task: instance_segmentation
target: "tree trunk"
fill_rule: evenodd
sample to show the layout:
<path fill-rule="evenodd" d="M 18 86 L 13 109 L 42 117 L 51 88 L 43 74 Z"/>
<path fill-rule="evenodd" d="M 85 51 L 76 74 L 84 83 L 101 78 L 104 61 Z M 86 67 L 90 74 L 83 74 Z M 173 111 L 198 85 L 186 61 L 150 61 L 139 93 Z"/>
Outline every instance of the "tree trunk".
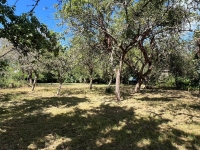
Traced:
<path fill-rule="evenodd" d="M 37 80 L 35 76 L 33 83 L 32 84 L 32 91 L 34 91 Z"/>
<path fill-rule="evenodd" d="M 33 80 L 32 86 L 32 90 L 33 92 L 37 83 L 38 74 L 36 73 L 35 72 L 34 82 Z"/>
<path fill-rule="evenodd" d="M 87 83 L 87 81 L 85 77 L 83 80 L 83 83 Z"/>
<path fill-rule="evenodd" d="M 111 75 L 108 85 L 108 87 L 110 87 L 113 79 L 113 75 Z"/>
<path fill-rule="evenodd" d="M 200 96 L 200 73 L 199 76 L 199 86 L 198 84 L 199 88 L 198 86 L 199 90 L 199 98 Z"/>
<path fill-rule="evenodd" d="M 122 53 L 120 59 L 119 69 L 118 67 L 116 70 L 116 85 L 115 89 L 116 97 L 118 101 L 122 101 L 121 100 L 120 97 L 121 99 L 120 92 L 120 85 L 121 81 L 120 80 L 122 68 L 124 59 L 124 57 L 126 53 Z"/>
<path fill-rule="evenodd" d="M 59 85 L 56 95 L 59 95 L 60 93 L 61 88 L 62 86 L 62 82 L 60 82 Z"/>
<path fill-rule="evenodd" d="M 120 69 L 116 69 L 116 82 L 115 91 L 117 100 L 120 101 Z"/>
<path fill-rule="evenodd" d="M 135 92 L 140 92 L 141 87 L 142 83 L 142 79 L 138 79 L 138 81 L 135 87 Z"/>
<path fill-rule="evenodd" d="M 90 78 L 90 84 L 89 87 L 91 91 L 92 89 L 93 79 L 91 75 Z"/>
<path fill-rule="evenodd" d="M 28 76 L 29 84 L 32 85 L 33 84 L 32 77 L 32 71 L 28 71 Z"/>
<path fill-rule="evenodd" d="M 25 72 L 23 68 L 21 68 L 22 73 L 21 80 L 25 81 L 24 80 L 25 78 L 24 79 L 25 75 Z"/>
<path fill-rule="evenodd" d="M 112 72 L 113 70 L 113 47 L 110 53 L 110 63 L 112 70 L 110 76 L 110 80 L 108 84 L 108 87 L 110 87 L 113 79 L 114 73 Z"/>

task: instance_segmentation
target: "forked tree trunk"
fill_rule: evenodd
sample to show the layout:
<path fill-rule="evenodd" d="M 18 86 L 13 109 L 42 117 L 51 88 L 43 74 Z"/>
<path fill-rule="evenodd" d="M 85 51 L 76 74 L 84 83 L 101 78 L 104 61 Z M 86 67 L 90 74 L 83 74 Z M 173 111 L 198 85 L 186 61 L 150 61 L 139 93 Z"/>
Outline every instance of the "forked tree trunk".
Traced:
<path fill-rule="evenodd" d="M 61 90 L 62 84 L 64 83 L 60 82 L 59 85 L 56 95 L 59 95 Z"/>

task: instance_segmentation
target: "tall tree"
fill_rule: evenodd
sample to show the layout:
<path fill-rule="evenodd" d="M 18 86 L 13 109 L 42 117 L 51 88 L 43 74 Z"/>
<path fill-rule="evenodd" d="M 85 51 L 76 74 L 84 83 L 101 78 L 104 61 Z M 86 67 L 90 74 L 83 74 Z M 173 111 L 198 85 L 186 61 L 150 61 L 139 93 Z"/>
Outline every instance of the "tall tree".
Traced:
<path fill-rule="evenodd" d="M 74 38 L 72 42 L 73 44 L 73 50 L 74 48 L 77 54 L 78 52 L 79 58 L 78 56 L 78 61 L 79 65 L 86 69 L 86 71 L 89 77 L 89 88 L 92 89 L 92 86 L 95 73 L 97 69 L 97 67 L 100 62 L 102 56 L 101 53 L 101 48 L 99 43 L 97 42 L 99 41 L 95 41 L 95 35 L 92 35 L 90 32 L 88 36 L 87 30 L 82 36 L 76 37 Z"/>
<path fill-rule="evenodd" d="M 139 1 L 127 0 L 107 1 L 109 0 L 102 1 L 98 0 L 86 1 L 82 1 L 74 0 L 72 1 L 64 1 L 58 12 L 58 16 L 62 18 L 75 33 L 81 33 L 85 30 L 88 30 L 88 26 L 90 32 L 94 32 L 99 37 L 98 40 L 104 44 L 104 49 L 109 52 L 114 51 L 115 59 L 117 59 L 118 63 L 115 67 L 116 77 L 116 89 L 115 89 L 117 100 L 120 100 L 120 78 L 123 64 L 125 58 L 127 54 L 133 47 L 137 47 L 141 52 L 145 61 L 145 65 L 151 63 L 153 56 L 149 56 L 145 47 L 145 43 L 149 41 L 151 46 L 152 46 L 152 50 L 155 50 L 156 44 L 160 37 L 178 33 L 183 30 L 183 24 L 190 16 L 189 7 L 187 11 L 180 1 L 176 1 L 163 0 L 159 1 L 143 0 Z"/>
<path fill-rule="evenodd" d="M 196 45 L 198 49 L 197 50 L 196 54 L 195 55 L 195 64 L 196 72 L 198 73 L 199 87 L 199 97 L 200 95 L 200 39 L 197 39 L 196 41 Z"/>

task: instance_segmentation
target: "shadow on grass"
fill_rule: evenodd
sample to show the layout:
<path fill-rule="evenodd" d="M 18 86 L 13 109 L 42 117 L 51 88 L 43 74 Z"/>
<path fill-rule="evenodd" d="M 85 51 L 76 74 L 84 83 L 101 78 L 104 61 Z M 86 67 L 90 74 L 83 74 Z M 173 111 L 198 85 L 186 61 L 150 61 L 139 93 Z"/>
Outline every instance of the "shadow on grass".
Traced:
<path fill-rule="evenodd" d="M 150 97 L 152 98 L 148 97 L 144 97 L 142 98 L 137 98 L 137 100 L 146 101 L 165 101 L 166 102 L 173 101 L 173 99 L 174 97 L 168 97 L 170 98 L 166 97 Z M 175 98 L 176 98 L 177 97 L 175 97 Z"/>
<path fill-rule="evenodd" d="M 195 145 L 200 143 L 200 136 L 189 135 L 182 131 L 174 129 L 170 131 L 166 130 L 165 133 L 159 126 L 166 123 L 171 120 L 163 119 L 143 118 L 135 116 L 134 109 L 124 107 L 104 105 L 89 110 L 85 110 L 77 108 L 72 112 L 65 113 L 54 116 L 40 112 L 41 109 L 54 106 L 57 106 L 65 105 L 66 107 L 75 106 L 79 103 L 89 101 L 85 99 L 73 97 L 68 98 L 64 97 L 55 97 L 53 98 L 48 98 L 32 100 L 32 101 L 24 100 L 22 105 L 12 107 L 12 109 L 9 113 L 11 115 L 0 123 L 0 149 L 10 150 L 23 149 L 28 149 L 31 143 L 35 146 L 31 149 L 56 149 L 83 150 L 87 149 L 118 150 L 130 149 L 135 150 L 139 150 L 143 149 L 148 150 L 153 149 L 174 150 L 178 149 L 173 144 L 174 142 L 182 145 L 186 144 L 188 149 L 195 149 Z M 190 141 L 185 141 L 181 140 L 180 136 L 193 136 L 194 138 Z M 27 112 L 37 111 L 38 113 L 26 115 Z M 17 112 L 18 117 L 11 117 L 16 115 Z M 64 141 L 67 137 L 68 141 Z M 53 137 L 50 139 L 47 137 Z"/>
<path fill-rule="evenodd" d="M 14 98 L 20 95 L 25 95 L 29 92 L 16 92 L 12 94 L 0 94 L 0 102 L 4 102 L 9 101 L 12 99 L 16 99 Z"/>
<path fill-rule="evenodd" d="M 192 109 L 199 110 L 200 112 L 200 105 L 191 105 L 188 107 L 194 108 Z"/>
<path fill-rule="evenodd" d="M 0 113 L 5 115 L 0 116 L 0 118 L 4 119 L 10 117 L 18 117 L 31 114 L 32 113 L 41 113 L 42 110 L 48 108 L 57 107 L 61 107 L 61 106 L 66 108 L 70 107 L 75 106 L 82 102 L 86 102 L 88 100 L 86 99 L 74 97 L 50 97 L 38 99 L 30 100 L 25 100 L 27 99 L 22 100 L 19 102 L 14 102 L 13 105 L 12 105 L 8 107 L 1 107 L 2 111 L 0 109 L 0 112 L 3 112 L 3 113 Z M 8 112 L 6 113 L 4 112 Z"/>
<path fill-rule="evenodd" d="M 196 93 L 192 93 L 192 96 L 199 98 L 200 98 L 200 94 Z"/>

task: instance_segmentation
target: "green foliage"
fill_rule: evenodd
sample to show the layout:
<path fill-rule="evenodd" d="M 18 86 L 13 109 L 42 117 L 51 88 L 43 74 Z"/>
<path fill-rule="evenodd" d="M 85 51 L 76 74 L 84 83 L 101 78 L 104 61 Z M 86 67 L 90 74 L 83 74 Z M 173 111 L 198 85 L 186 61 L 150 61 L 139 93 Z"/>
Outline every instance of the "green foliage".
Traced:
<path fill-rule="evenodd" d="M 41 73 L 38 80 L 40 80 L 37 82 L 48 83 L 53 83 L 57 82 L 57 80 L 56 75 L 48 71 L 49 72 L 45 72 Z"/>
<path fill-rule="evenodd" d="M 175 78 L 173 76 L 169 76 L 169 78 L 168 78 L 163 82 L 165 82 L 165 86 L 168 87 L 175 87 Z"/>
<path fill-rule="evenodd" d="M 67 74 L 66 77 L 65 82 L 68 83 L 76 83 L 77 81 L 77 79 L 71 74 Z"/>
<path fill-rule="evenodd" d="M 186 16 L 189 17 L 189 14 L 185 8 L 181 6 L 177 5 L 177 6 L 171 9 L 167 12 L 166 19 L 163 20 L 162 25 L 165 26 L 173 27 L 181 24 L 185 21 L 184 19 Z"/>
<path fill-rule="evenodd" d="M 23 76 L 24 78 L 22 71 L 15 67 L 9 66 L 9 67 L 6 73 L 5 74 L 4 78 L 3 79 L 4 83 L 5 82 L 4 86 L 9 87 L 10 87 L 11 84 L 13 84 L 13 87 L 19 87 L 23 85 L 24 84 L 24 80 Z"/>
<path fill-rule="evenodd" d="M 13 46 L 19 50 L 22 50 L 22 54 L 26 54 L 30 51 L 38 51 L 42 54 L 46 49 L 49 51 L 55 52 L 55 54 L 57 54 L 59 49 L 58 45 L 58 41 L 57 37 L 55 33 L 48 30 L 47 26 L 42 23 L 31 13 L 25 13 L 18 16 L 14 14 L 15 8 L 8 6 L 3 2 L 1 3 L 0 4 L 0 14 L 2 14 L 0 17 L 0 26 L 1 24 L 0 31 L 0 37 L 8 39 L 13 45 Z"/>
<path fill-rule="evenodd" d="M 8 60 L 0 60 L 0 73 L 3 77 L 3 72 L 6 70 L 9 65 L 7 61 Z"/>
<path fill-rule="evenodd" d="M 191 86 L 191 80 L 186 78 L 178 77 L 177 77 L 175 81 L 176 85 L 177 88 L 180 89 L 189 89 L 187 88 Z"/>

